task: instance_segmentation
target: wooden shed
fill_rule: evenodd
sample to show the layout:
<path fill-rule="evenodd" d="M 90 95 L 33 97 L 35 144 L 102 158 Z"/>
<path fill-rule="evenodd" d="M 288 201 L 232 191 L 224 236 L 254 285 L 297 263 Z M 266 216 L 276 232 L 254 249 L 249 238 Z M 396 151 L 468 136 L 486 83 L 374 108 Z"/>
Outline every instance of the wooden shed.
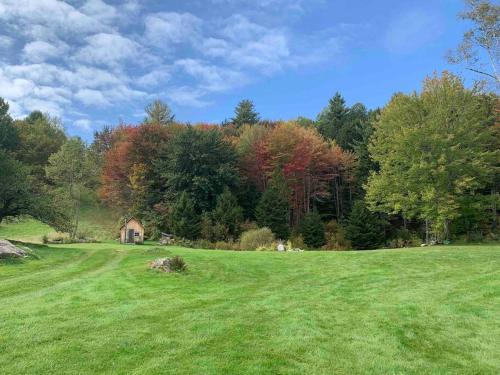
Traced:
<path fill-rule="evenodd" d="M 132 217 L 125 221 L 120 230 L 120 243 L 141 244 L 144 242 L 144 227 L 140 221 Z"/>

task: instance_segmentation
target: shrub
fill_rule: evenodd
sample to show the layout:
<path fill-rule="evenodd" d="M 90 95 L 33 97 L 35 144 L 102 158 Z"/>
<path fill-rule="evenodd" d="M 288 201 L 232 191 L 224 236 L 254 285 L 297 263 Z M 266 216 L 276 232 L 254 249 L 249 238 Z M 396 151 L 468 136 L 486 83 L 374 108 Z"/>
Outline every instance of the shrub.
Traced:
<path fill-rule="evenodd" d="M 324 225 L 319 214 L 316 209 L 307 213 L 302 223 L 302 234 L 304 242 L 307 247 L 317 249 L 321 247 L 325 244 L 325 240 Z"/>
<path fill-rule="evenodd" d="M 404 229 L 398 229 L 392 237 L 386 244 L 388 248 L 395 248 L 414 247 L 418 246 L 423 242 L 416 235 L 412 233 L 408 230 L 403 228 Z"/>
<path fill-rule="evenodd" d="M 325 229 L 326 245 L 323 247 L 327 250 L 346 250 L 350 249 L 351 245 L 350 241 L 346 237 L 345 229 L 336 221 L 332 220 L 325 225 Z"/>
<path fill-rule="evenodd" d="M 216 249 L 221 250 L 239 250 L 239 244 L 231 241 L 217 241 L 213 247 Z"/>
<path fill-rule="evenodd" d="M 258 229 L 254 230 L 250 230 L 243 233 L 240 240 L 240 246 L 241 250 L 255 250 L 260 247 L 272 247 L 275 239 L 272 231 L 268 227 Z"/>
<path fill-rule="evenodd" d="M 178 256 L 175 256 L 171 258 L 168 258 L 169 262 L 169 267 L 172 273 L 173 272 L 182 272 L 186 270 L 187 266 L 185 262 L 182 257 Z"/>
<path fill-rule="evenodd" d="M 291 249 L 304 249 L 305 247 L 304 241 L 302 236 L 300 233 L 294 232 L 291 237 L 289 241 L 290 243 L 291 244 L 287 246 Z"/>

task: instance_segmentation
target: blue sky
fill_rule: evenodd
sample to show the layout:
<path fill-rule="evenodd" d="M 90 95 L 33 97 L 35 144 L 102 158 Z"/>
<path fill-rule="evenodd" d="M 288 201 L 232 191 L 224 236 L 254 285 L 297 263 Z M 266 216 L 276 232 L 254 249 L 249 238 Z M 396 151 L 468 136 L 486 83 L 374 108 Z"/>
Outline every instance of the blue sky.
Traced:
<path fill-rule="evenodd" d="M 234 107 L 243 97 L 253 100 L 262 117 L 268 119 L 290 119 L 300 115 L 314 118 L 336 91 L 340 91 L 350 105 L 360 101 L 370 108 L 384 105 L 395 91 L 409 92 L 419 89 L 424 76 L 447 69 L 462 74 L 464 70 L 446 63 L 445 53 L 458 44 L 467 25 L 456 19 L 465 4 L 460 0 L 288 0 L 185 0 L 181 1 L 43 0 L 0 0 L 0 95 L 10 102 L 12 115 L 20 117 L 37 108 L 61 118 L 69 133 L 89 139 L 93 130 L 119 122 L 138 123 L 144 118 L 144 105 L 158 98 L 170 104 L 179 120 L 193 122 L 219 122 L 232 116 Z"/>

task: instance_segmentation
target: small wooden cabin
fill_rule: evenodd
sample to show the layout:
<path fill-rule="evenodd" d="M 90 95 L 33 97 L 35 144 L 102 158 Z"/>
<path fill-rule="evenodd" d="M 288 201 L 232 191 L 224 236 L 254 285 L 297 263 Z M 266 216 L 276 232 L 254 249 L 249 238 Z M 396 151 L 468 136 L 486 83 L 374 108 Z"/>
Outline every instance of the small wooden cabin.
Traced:
<path fill-rule="evenodd" d="M 124 222 L 120 230 L 120 243 L 138 244 L 142 244 L 144 241 L 144 227 L 140 221 L 132 217 Z"/>

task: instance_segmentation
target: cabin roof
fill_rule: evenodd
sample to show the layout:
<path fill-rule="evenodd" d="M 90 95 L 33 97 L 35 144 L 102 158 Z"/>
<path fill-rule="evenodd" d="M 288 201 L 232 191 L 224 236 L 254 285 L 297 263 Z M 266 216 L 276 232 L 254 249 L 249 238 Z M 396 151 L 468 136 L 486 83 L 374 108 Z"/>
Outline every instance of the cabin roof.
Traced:
<path fill-rule="evenodd" d="M 139 220 L 134 217 L 129 218 L 126 222 L 127 225 L 130 221 L 132 221 L 133 220 L 137 222 L 140 226 L 144 228 L 144 227 L 140 220 Z M 125 226 L 125 224 L 122 224 L 121 228 L 120 226 L 120 230 L 124 228 Z"/>

